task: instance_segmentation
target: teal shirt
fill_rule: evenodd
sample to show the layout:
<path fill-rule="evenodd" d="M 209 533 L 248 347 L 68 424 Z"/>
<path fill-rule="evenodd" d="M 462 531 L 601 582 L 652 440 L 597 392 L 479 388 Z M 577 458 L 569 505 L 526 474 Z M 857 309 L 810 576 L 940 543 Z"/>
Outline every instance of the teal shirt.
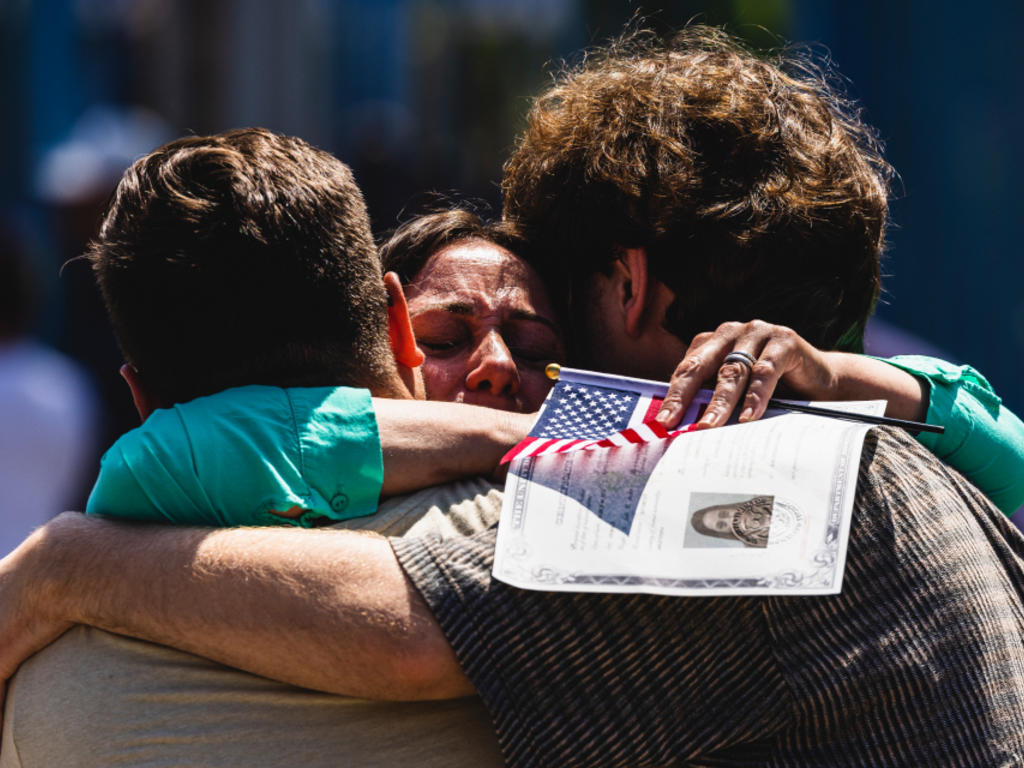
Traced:
<path fill-rule="evenodd" d="M 339 387 L 285 389 L 265 386 L 245 386 L 155 411 L 140 427 L 122 435 L 102 458 L 100 473 L 87 504 L 86 514 L 186 525 L 223 526 L 292 524 L 305 526 L 368 515 L 376 512 L 383 476 L 382 458 L 376 420 L 368 390 Z M 296 516 L 278 514 L 296 508 L 302 511 Z"/>
<path fill-rule="evenodd" d="M 961 473 L 983 492 L 1004 514 L 1011 515 L 1024 503 L 1024 425 L 1013 412 L 1005 408 L 989 383 L 980 373 L 970 366 L 958 366 L 935 358 L 908 355 L 880 359 L 927 381 L 930 387 L 927 422 L 945 426 L 944 435 L 920 433 L 917 438 L 930 451 Z"/>

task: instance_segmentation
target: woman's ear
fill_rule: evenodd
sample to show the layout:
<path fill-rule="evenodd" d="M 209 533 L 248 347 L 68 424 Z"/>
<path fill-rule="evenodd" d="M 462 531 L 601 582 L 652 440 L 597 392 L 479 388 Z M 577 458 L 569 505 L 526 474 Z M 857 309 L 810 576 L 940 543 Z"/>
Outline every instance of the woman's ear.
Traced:
<path fill-rule="evenodd" d="M 397 363 L 409 368 L 419 367 L 424 362 L 425 356 L 416 343 L 412 328 L 406 300 L 398 275 L 394 272 L 387 272 L 383 278 L 388 300 L 387 310 L 390 342 L 393 354 Z"/>
<path fill-rule="evenodd" d="M 119 372 L 128 385 L 135 405 L 141 419 L 143 423 L 153 411 L 160 407 L 157 399 L 152 394 L 137 370 L 131 365 L 126 363 L 120 367 Z"/>

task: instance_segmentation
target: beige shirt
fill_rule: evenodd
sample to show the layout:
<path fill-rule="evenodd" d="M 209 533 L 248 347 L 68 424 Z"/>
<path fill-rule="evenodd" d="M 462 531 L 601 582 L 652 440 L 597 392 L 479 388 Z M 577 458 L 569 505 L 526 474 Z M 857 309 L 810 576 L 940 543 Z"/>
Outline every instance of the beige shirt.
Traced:
<path fill-rule="evenodd" d="M 178 651 L 79 625 L 23 664 L 9 685 L 0 746 L 0 768 L 115 766 L 350 766 L 483 767 L 503 764 L 487 713 L 477 697 L 444 702 L 379 702 L 307 691 L 236 670 Z M 502 495 L 492 483 L 474 479 L 428 489 L 384 502 L 378 515 L 343 522 L 339 527 L 375 530 L 390 536 L 436 534 L 447 537 L 481 531 L 497 521 Z"/>

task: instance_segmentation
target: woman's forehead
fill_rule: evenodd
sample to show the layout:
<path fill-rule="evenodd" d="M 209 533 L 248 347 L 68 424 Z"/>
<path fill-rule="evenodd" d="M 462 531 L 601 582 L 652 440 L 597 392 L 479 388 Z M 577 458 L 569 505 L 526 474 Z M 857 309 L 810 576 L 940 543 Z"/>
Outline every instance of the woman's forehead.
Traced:
<path fill-rule="evenodd" d="M 469 302 L 492 308 L 512 304 L 543 314 L 554 314 L 542 282 L 534 270 L 523 261 L 504 248 L 482 240 L 466 240 L 446 247 L 433 255 L 405 289 L 410 303 L 426 303 Z"/>

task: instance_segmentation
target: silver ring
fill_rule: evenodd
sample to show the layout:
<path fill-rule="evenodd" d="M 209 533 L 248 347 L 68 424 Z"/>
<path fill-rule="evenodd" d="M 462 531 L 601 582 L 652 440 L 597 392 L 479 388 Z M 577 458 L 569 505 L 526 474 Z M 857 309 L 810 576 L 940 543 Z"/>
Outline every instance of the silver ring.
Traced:
<path fill-rule="evenodd" d="M 753 366 L 756 362 L 756 358 L 748 353 L 737 350 L 731 352 L 724 358 L 723 365 L 727 363 L 739 363 L 745 366 L 748 372 L 752 371 Z"/>

